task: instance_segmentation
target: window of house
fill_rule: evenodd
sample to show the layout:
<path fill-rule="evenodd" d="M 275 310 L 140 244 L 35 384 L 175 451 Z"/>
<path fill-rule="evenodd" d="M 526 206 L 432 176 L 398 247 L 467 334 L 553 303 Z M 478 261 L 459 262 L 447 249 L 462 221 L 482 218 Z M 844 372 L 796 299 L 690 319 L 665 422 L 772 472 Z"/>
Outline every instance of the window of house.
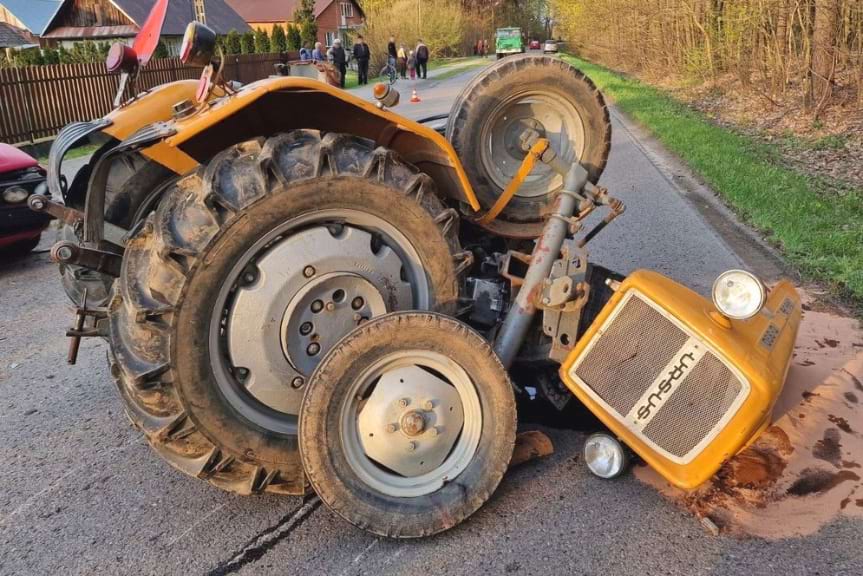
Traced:
<path fill-rule="evenodd" d="M 205 0 L 194 0 L 195 19 L 202 24 L 206 24 Z"/>
<path fill-rule="evenodd" d="M 353 4 L 349 2 L 341 2 L 340 7 L 341 15 L 348 18 L 353 17 L 354 13 L 353 12 Z"/>
<path fill-rule="evenodd" d="M 326 32 L 326 46 L 332 46 L 334 40 L 336 36 L 335 32 Z"/>

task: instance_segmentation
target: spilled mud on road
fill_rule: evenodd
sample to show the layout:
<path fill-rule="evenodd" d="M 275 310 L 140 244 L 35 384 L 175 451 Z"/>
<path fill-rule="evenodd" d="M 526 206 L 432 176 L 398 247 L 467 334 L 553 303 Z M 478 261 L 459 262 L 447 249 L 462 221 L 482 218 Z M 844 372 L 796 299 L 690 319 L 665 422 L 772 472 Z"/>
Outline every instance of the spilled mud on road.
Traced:
<path fill-rule="evenodd" d="M 839 515 L 863 517 L 863 382 L 863 330 L 855 319 L 814 308 L 811 298 L 802 293 L 806 302 L 792 364 L 784 390 L 774 410 L 774 423 L 756 442 L 725 464 L 711 481 L 692 493 L 686 493 L 672 487 L 646 465 L 636 468 L 636 477 L 660 490 L 665 496 L 703 518 L 708 518 L 725 533 L 773 538 L 809 535 Z"/>

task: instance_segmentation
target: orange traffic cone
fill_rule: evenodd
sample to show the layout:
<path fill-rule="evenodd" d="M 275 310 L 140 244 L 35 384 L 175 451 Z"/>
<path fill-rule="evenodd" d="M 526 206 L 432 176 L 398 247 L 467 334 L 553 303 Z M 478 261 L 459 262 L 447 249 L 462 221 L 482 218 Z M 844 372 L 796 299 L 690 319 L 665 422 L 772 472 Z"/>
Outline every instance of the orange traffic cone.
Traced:
<path fill-rule="evenodd" d="M 421 100 L 418 95 L 416 89 L 413 89 L 411 99 L 410 97 L 410 102 L 413 103 L 417 103 L 421 102 Z"/>

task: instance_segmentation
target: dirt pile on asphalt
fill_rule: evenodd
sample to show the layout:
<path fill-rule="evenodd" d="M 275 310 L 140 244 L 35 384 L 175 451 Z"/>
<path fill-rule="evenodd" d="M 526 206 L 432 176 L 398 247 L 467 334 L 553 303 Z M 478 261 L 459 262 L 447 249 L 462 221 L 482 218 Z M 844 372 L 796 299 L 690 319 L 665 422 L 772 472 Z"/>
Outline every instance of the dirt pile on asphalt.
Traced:
<path fill-rule="evenodd" d="M 863 331 L 856 320 L 805 306 L 795 353 L 784 390 L 774 410 L 774 424 L 755 443 L 725 464 L 712 480 L 693 493 L 685 493 L 670 486 L 650 468 L 643 466 L 636 469 L 636 476 L 702 518 L 707 517 L 724 532 L 776 538 L 810 534 L 839 515 L 863 517 L 863 382 Z"/>

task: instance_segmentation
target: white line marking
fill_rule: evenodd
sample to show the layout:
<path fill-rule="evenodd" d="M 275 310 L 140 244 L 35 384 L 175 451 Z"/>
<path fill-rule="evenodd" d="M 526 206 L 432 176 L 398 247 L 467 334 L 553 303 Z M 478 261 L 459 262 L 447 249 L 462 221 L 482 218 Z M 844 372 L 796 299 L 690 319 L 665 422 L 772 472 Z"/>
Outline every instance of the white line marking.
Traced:
<path fill-rule="evenodd" d="M 223 503 L 212 510 L 175 538 L 166 546 L 173 547 L 176 543 L 187 535 L 191 532 L 203 522 L 215 513 L 219 511 L 225 507 L 228 503 Z"/>
<path fill-rule="evenodd" d="M 352 563 L 341 572 L 339 576 L 344 576 L 361 561 L 370 550 L 379 544 L 380 540 L 377 539 L 372 542 L 361 552 L 353 559 Z"/>

